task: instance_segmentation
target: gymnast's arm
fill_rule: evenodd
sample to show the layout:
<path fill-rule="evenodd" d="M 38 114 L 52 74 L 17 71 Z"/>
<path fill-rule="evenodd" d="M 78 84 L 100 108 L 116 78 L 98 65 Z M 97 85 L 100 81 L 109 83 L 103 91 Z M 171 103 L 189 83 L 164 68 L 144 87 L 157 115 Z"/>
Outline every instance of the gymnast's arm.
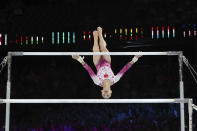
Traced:
<path fill-rule="evenodd" d="M 99 79 L 98 78 L 90 66 L 82 59 L 85 59 L 80 56 L 72 56 L 72 58 L 80 62 L 82 65 L 88 72 L 93 81 L 96 85 L 99 85 Z"/>
<path fill-rule="evenodd" d="M 115 82 L 114 83 L 118 82 L 123 75 L 128 71 L 135 62 L 137 62 L 137 61 L 141 56 L 142 55 L 138 55 L 134 56 L 132 60 L 122 68 L 119 72 L 115 77 Z"/>

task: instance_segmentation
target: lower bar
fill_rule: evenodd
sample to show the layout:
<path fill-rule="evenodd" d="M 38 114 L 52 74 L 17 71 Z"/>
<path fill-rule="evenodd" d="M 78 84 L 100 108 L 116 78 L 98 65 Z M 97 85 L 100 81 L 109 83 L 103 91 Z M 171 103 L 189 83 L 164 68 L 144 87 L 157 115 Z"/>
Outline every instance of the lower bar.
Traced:
<path fill-rule="evenodd" d="M 189 99 L 3 99 L 1 100 L 0 101 L 3 103 L 188 103 Z"/>

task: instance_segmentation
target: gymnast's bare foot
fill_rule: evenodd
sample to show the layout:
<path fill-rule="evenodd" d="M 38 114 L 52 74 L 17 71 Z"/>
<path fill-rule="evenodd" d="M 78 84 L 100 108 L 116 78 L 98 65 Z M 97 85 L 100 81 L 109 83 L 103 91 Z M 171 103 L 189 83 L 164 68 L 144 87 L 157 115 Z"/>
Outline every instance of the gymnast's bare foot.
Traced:
<path fill-rule="evenodd" d="M 94 39 L 98 39 L 98 31 L 94 30 L 96 31 L 93 31 L 93 33 Z"/>
<path fill-rule="evenodd" d="M 102 46 L 106 47 L 107 46 L 102 34 L 102 28 L 101 27 L 97 27 L 97 29 L 99 37 L 100 42 L 100 46 Z"/>
<path fill-rule="evenodd" d="M 101 27 L 97 27 L 97 29 L 99 36 L 103 37 L 102 36 L 102 28 Z"/>

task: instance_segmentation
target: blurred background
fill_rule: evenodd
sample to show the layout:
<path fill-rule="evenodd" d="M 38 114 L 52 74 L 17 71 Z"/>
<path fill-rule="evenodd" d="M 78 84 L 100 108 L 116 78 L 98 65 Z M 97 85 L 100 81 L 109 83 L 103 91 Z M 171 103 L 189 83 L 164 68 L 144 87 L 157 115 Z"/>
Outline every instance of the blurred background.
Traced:
<path fill-rule="evenodd" d="M 103 36 L 108 44 L 108 48 L 111 52 L 144 51 L 182 51 L 196 70 L 197 68 L 197 25 L 197 1 L 193 0 L 182 1 L 178 0 L 167 0 L 163 1 L 151 0 L 103 1 L 105 0 L 96 1 L 88 0 L 84 1 L 74 0 L 44 0 L 40 1 L 36 0 L 2 0 L 0 3 L 0 61 L 6 56 L 8 51 L 31 51 L 35 52 L 40 51 L 61 51 L 70 52 L 92 51 L 93 41 L 92 32 L 100 25 L 103 29 Z M 80 131 L 84 130 L 105 131 L 179 131 L 180 121 L 179 104 L 11 104 L 11 120 L 10 129 L 14 131 Z M 57 56 L 40 57 L 32 56 L 30 57 L 14 57 L 12 67 L 12 83 L 11 98 L 22 99 L 102 99 L 99 87 L 95 85 L 84 68 L 69 56 Z M 178 58 L 175 56 L 143 56 L 124 76 L 118 83 L 112 86 L 113 92 L 112 98 L 115 99 L 166 98 L 179 98 L 179 85 Z M 185 89 L 185 97 L 194 99 L 194 103 L 196 103 L 197 85 L 185 64 L 183 67 L 183 77 Z M 116 75 L 124 65 L 131 60 L 133 56 L 112 56 L 112 69 Z M 6 98 L 6 93 L 7 69 L 5 68 L 0 74 L 0 98 Z M 5 115 L 5 104 L 0 104 L 0 131 L 4 131 Z M 92 56 L 86 56 L 85 60 L 92 68 L 96 74 L 96 69 L 93 65 Z M 197 115 L 194 111 L 193 126 L 194 130 L 197 129 Z M 186 126 L 186 130 L 188 130 L 187 107 L 185 112 Z"/>

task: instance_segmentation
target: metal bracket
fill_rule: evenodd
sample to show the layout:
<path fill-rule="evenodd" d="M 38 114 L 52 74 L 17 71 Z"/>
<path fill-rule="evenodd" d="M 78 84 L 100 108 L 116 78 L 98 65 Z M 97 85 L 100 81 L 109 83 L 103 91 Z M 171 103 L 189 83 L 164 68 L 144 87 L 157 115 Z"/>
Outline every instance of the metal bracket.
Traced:
<path fill-rule="evenodd" d="M 8 52 L 13 56 L 23 56 L 23 52 Z"/>
<path fill-rule="evenodd" d="M 178 51 L 170 51 L 166 53 L 168 54 L 166 55 L 172 56 L 173 55 L 177 55 L 177 52 L 179 56 L 180 55 L 184 53 L 181 51 L 176 52 Z"/>
<path fill-rule="evenodd" d="M 197 111 L 197 106 L 194 104 L 192 104 L 193 109 Z"/>
<path fill-rule="evenodd" d="M 3 99 L 0 99 L 0 104 L 3 104 L 4 103 Z"/>

